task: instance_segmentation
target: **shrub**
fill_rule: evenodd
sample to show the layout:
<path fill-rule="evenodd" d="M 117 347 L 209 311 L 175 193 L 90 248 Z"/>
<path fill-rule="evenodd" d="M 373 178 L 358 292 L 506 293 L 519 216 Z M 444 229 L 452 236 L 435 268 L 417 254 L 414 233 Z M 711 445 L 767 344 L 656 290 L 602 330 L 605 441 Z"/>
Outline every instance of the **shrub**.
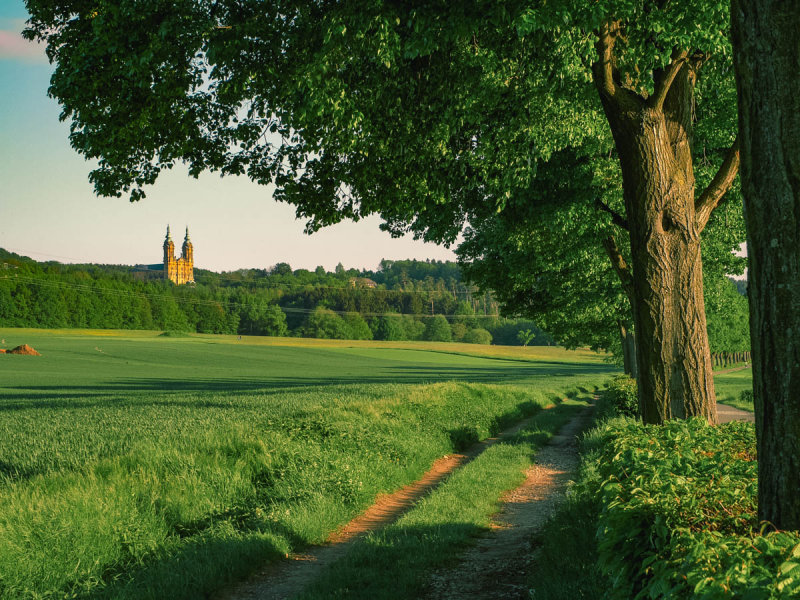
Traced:
<path fill-rule="evenodd" d="M 367 323 L 359 313 L 355 312 L 348 312 L 342 317 L 349 329 L 349 339 L 364 340 L 369 340 L 373 339 L 373 333 Z"/>
<path fill-rule="evenodd" d="M 429 341 L 437 341 L 448 342 L 452 340 L 452 334 L 450 326 L 446 318 L 441 315 L 436 315 L 436 316 L 427 320 L 425 332 L 425 339 Z"/>
<path fill-rule="evenodd" d="M 460 342 L 464 341 L 465 336 L 467 333 L 467 327 L 464 323 L 456 322 L 451 325 L 452 337 L 453 341 Z"/>
<path fill-rule="evenodd" d="M 628 420 L 613 421 L 601 430 L 602 445 L 593 463 L 602 483 L 595 486 L 601 503 L 598 512 L 598 563 L 613 585 L 606 595 L 608 599 L 653 598 L 696 599 L 739 598 L 770 599 L 799 597 L 800 589 L 800 533 L 760 530 L 757 514 L 757 470 L 754 429 L 751 424 L 737 422 L 711 427 L 703 419 L 671 420 L 660 426 L 647 426 Z"/>
<path fill-rule="evenodd" d="M 752 390 L 744 390 L 740 393 L 739 400 L 743 403 L 747 403 L 753 406 L 754 402 L 754 396 Z"/>
<path fill-rule="evenodd" d="M 639 413 L 637 386 L 636 380 L 626 375 L 616 375 L 609 384 L 606 394 L 615 410 L 618 415 L 623 416 L 636 418 Z"/>
<path fill-rule="evenodd" d="M 462 340 L 467 343 L 490 345 L 492 341 L 492 336 L 488 330 L 480 328 L 475 328 L 467 331 Z"/>

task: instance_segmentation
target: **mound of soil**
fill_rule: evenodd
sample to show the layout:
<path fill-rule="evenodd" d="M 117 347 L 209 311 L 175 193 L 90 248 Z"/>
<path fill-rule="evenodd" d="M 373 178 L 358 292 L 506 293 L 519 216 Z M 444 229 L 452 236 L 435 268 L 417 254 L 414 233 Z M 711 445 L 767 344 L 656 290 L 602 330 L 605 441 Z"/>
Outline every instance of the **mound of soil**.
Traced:
<path fill-rule="evenodd" d="M 25 344 L 13 348 L 12 350 L 7 351 L 7 353 L 12 354 L 26 355 L 33 356 L 40 356 L 40 353 L 30 346 Z"/>

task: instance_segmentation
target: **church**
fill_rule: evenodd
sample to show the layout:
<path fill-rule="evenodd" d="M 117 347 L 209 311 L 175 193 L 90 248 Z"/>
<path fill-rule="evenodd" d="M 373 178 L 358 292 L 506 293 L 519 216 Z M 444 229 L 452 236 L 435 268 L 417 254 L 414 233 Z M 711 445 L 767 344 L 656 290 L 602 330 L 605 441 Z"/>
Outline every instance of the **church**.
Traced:
<path fill-rule="evenodd" d="M 182 253 L 181 257 L 176 259 L 174 255 L 174 244 L 171 238 L 169 224 L 167 228 L 166 238 L 163 245 L 164 254 L 163 263 L 163 268 L 165 277 L 177 285 L 189 283 L 194 283 L 193 270 L 193 247 L 189 237 L 188 226 L 186 229 L 186 233 L 182 248 Z"/>
<path fill-rule="evenodd" d="M 150 265 L 136 265 L 132 272 L 136 279 L 147 281 L 155 279 L 168 279 L 177 285 L 195 283 L 193 269 L 193 246 L 189 237 L 188 226 L 182 248 L 182 253 L 179 258 L 175 258 L 175 247 L 171 237 L 169 225 L 163 245 L 163 263 Z"/>

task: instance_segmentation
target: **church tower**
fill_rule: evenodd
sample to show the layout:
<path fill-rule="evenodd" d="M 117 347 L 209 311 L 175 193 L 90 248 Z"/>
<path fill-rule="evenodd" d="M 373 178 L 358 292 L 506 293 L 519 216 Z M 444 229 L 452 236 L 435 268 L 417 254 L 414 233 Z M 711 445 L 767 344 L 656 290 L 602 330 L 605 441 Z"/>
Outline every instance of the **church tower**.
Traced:
<path fill-rule="evenodd" d="M 174 244 L 171 237 L 169 224 L 167 227 L 166 237 L 163 245 L 164 253 L 164 261 L 165 269 L 170 261 L 174 260 Z"/>
<path fill-rule="evenodd" d="M 188 227 L 187 225 L 185 237 L 182 248 L 182 256 L 187 262 L 191 266 L 193 266 L 193 247 L 189 237 Z"/>
<path fill-rule="evenodd" d="M 182 255 L 178 262 L 179 262 L 179 266 L 178 283 L 194 283 L 193 270 L 193 246 L 189 237 L 188 227 L 187 225 L 185 237 L 182 248 Z"/>
<path fill-rule="evenodd" d="M 177 283 L 177 265 L 174 253 L 174 244 L 171 237 L 169 225 L 168 224 L 166 236 L 163 246 L 164 254 L 164 277 Z"/>

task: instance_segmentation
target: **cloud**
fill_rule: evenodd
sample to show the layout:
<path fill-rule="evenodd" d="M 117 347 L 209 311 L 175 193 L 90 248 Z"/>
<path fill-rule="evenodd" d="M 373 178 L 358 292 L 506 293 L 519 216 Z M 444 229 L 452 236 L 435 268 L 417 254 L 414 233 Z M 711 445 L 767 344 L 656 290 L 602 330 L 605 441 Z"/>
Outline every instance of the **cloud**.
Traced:
<path fill-rule="evenodd" d="M 44 45 L 24 39 L 19 30 L 0 29 L 0 60 L 20 60 L 28 62 L 47 62 Z"/>

